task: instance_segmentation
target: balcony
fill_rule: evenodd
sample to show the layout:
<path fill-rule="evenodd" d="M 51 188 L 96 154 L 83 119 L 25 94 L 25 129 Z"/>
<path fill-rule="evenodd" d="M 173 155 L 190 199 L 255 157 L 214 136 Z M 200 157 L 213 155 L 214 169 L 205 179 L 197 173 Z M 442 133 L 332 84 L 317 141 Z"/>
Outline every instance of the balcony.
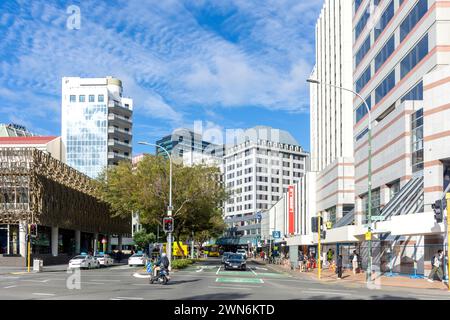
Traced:
<path fill-rule="evenodd" d="M 117 147 L 122 147 L 130 148 L 132 147 L 130 143 L 126 143 L 121 141 L 118 141 L 113 139 L 109 139 L 108 142 L 108 146 Z"/>
<path fill-rule="evenodd" d="M 129 138 L 132 136 L 132 132 L 131 131 L 127 131 L 123 129 L 110 126 L 109 128 L 108 126 L 108 133 L 111 134 L 120 134 L 125 137 L 128 138 L 127 140 L 131 140 Z"/>
<path fill-rule="evenodd" d="M 108 102 L 108 108 L 114 110 L 116 114 L 119 114 L 129 116 L 132 114 L 132 110 L 129 108 L 123 105 L 120 102 L 112 100 Z"/>
<path fill-rule="evenodd" d="M 131 162 L 131 156 L 126 156 L 123 154 L 116 153 L 112 152 L 108 152 L 108 159 L 112 159 L 119 158 L 121 160 L 130 160 Z"/>
<path fill-rule="evenodd" d="M 111 121 L 116 121 L 120 122 L 125 123 L 128 125 L 130 125 L 132 124 L 132 120 L 129 118 L 127 119 L 126 117 L 119 115 L 111 113 L 109 114 L 108 115 L 108 120 Z"/>

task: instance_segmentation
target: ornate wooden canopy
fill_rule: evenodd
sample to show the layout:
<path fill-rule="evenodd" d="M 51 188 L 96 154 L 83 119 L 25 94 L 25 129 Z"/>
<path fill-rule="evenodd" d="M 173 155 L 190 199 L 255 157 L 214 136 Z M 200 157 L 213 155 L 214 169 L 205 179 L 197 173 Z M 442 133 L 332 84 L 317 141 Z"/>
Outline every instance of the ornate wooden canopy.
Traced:
<path fill-rule="evenodd" d="M 131 219 L 125 219 L 117 217 L 112 217 L 108 205 L 96 197 L 91 179 L 46 153 L 34 148 L 0 148 L 0 223 L 15 224 L 21 221 L 69 229 L 80 230 L 84 232 L 95 232 L 111 234 L 127 234 L 131 232 Z"/>

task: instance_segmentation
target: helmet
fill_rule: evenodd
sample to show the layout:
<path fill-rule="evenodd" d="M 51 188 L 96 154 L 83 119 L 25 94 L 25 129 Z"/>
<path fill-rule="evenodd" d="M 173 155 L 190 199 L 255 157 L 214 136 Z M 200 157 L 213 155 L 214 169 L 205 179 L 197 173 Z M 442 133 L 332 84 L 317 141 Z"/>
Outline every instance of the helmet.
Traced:
<path fill-rule="evenodd" d="M 168 255 L 166 253 L 162 253 L 162 257 L 166 257 Z"/>

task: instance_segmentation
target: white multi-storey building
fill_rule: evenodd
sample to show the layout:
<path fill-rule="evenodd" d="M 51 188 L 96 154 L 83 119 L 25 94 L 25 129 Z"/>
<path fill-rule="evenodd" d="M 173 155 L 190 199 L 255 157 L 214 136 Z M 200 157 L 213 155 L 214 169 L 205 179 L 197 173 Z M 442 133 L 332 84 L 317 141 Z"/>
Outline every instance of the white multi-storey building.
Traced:
<path fill-rule="evenodd" d="M 131 161 L 132 149 L 132 120 L 133 100 L 122 96 L 123 89 L 121 80 L 112 77 L 96 78 L 63 77 L 62 82 L 62 139 L 66 152 L 67 164 L 93 178 L 97 178 L 104 168 L 110 165 L 117 165 L 120 160 Z"/>
<path fill-rule="evenodd" d="M 311 151 L 311 171 L 316 172 L 316 191 L 314 195 L 316 200 L 317 210 L 322 213 L 324 217 L 334 223 L 354 208 L 354 162 L 353 157 L 352 94 L 346 91 L 325 85 L 312 85 L 310 95 L 310 129 Z M 326 0 L 316 25 L 316 64 L 310 77 L 324 83 L 346 88 L 351 88 L 353 83 L 352 66 L 352 25 L 351 21 L 352 13 L 352 6 L 351 1 L 343 0 Z"/>
<path fill-rule="evenodd" d="M 231 196 L 224 207 L 225 220 L 229 228 L 237 228 L 237 234 L 242 237 L 240 244 L 247 244 L 249 240 L 255 246 L 260 235 L 260 225 L 257 214 L 262 211 L 267 210 L 279 200 L 288 187 L 300 181 L 309 165 L 309 156 L 288 132 L 268 127 L 259 126 L 246 131 L 240 139 L 240 143 L 227 147 L 225 158 L 224 183 Z"/>

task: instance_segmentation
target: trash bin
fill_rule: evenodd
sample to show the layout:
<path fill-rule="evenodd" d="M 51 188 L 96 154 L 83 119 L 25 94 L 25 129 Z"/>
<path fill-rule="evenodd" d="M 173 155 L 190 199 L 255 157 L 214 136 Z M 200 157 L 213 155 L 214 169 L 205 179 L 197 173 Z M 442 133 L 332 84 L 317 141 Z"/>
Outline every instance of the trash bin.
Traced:
<path fill-rule="evenodd" d="M 39 259 L 34 259 L 33 262 L 33 271 L 40 272 L 42 272 L 43 266 L 43 260 Z"/>

